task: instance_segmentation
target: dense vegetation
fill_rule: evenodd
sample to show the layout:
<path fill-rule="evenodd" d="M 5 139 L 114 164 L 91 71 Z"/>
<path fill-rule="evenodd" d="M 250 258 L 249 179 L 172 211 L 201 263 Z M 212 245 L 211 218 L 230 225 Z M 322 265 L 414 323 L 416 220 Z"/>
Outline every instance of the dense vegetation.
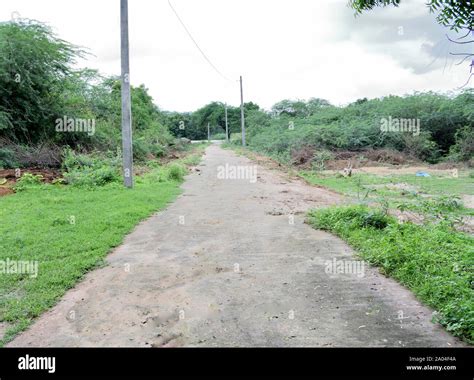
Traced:
<path fill-rule="evenodd" d="M 83 152 L 98 151 L 105 152 L 110 151 L 115 152 L 121 148 L 121 126 L 120 77 L 104 77 L 95 71 L 87 69 L 77 70 L 73 68 L 76 59 L 85 55 L 84 51 L 60 39 L 54 35 L 50 28 L 38 22 L 23 19 L 16 22 L 4 23 L 0 25 L 0 124 L 0 167 L 59 166 L 64 158 L 64 146 Z M 145 86 L 142 85 L 131 89 L 134 142 L 134 158 L 139 161 L 163 155 L 174 140 L 167 128 L 163 125 L 164 115 L 155 105 Z M 71 130 L 64 131 L 57 125 L 65 120 L 66 127 L 69 120 L 73 121 Z"/>
<path fill-rule="evenodd" d="M 471 161 L 474 154 L 474 91 L 467 89 L 457 95 L 444 95 L 432 93 L 419 93 L 402 97 L 392 96 L 371 100 L 361 99 L 345 107 L 336 107 L 321 99 L 312 99 L 308 101 L 298 101 L 284 100 L 274 105 L 271 111 L 253 110 L 247 117 L 247 142 L 250 148 L 286 162 L 292 161 L 300 149 L 312 150 L 314 159 L 323 152 L 347 150 L 357 152 L 373 149 L 388 148 L 399 151 L 410 157 L 433 162 L 444 160 L 459 161 Z M 415 131 L 400 132 L 382 131 L 383 120 L 410 120 L 415 124 L 419 122 L 419 134 Z"/>
<path fill-rule="evenodd" d="M 221 139 L 225 139 L 225 104 L 218 102 L 212 102 L 191 113 L 166 112 L 167 119 L 165 123 L 173 134 L 178 137 L 185 137 L 194 140 L 200 140 L 207 139 L 207 124 L 210 123 L 210 132 L 212 138 Z M 228 120 L 229 138 L 235 133 L 240 133 L 241 127 L 240 112 L 240 107 L 235 107 L 228 105 Z M 244 103 L 244 115 L 247 117 L 254 112 L 260 110 L 259 106 L 252 102 Z"/>

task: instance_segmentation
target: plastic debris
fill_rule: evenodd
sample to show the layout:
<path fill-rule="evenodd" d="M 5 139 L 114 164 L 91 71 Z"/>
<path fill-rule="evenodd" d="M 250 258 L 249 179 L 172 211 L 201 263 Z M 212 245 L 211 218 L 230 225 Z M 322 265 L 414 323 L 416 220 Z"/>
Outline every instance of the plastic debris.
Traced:
<path fill-rule="evenodd" d="M 429 173 L 420 171 L 421 172 L 417 172 L 416 175 L 418 177 L 430 177 L 430 174 Z"/>

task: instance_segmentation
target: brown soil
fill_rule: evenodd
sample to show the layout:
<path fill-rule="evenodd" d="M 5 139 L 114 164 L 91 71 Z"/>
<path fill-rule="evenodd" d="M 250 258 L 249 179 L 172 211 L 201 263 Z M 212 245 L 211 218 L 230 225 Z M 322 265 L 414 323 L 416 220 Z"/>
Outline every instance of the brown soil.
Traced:
<path fill-rule="evenodd" d="M 35 175 L 42 175 L 44 183 L 50 183 L 57 179 L 62 177 L 60 170 L 56 169 L 28 168 L 24 169 L 21 169 L 21 174 L 29 173 Z M 15 169 L 4 169 L 0 171 L 0 178 L 5 178 L 9 181 L 16 182 L 17 178 L 15 174 Z"/>
<path fill-rule="evenodd" d="M 14 193 L 12 188 L 18 180 L 15 173 L 15 169 L 0 169 L 0 180 L 5 179 L 8 181 L 4 184 L 0 186 L 0 197 Z M 47 168 L 48 169 L 34 168 L 28 168 L 24 169 L 21 169 L 21 175 L 28 173 L 35 175 L 42 175 L 44 183 L 52 183 L 55 179 L 62 178 L 60 170 Z"/>

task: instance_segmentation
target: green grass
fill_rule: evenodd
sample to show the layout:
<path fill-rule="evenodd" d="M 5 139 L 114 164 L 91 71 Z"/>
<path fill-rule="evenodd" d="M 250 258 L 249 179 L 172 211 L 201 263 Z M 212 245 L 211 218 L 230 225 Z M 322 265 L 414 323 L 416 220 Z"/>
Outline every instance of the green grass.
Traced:
<path fill-rule="evenodd" d="M 381 268 L 382 272 L 396 279 L 411 290 L 419 299 L 439 312 L 437 319 L 449 332 L 461 338 L 474 345 L 474 291 L 472 286 L 474 279 L 474 237 L 454 231 L 445 223 L 418 225 L 407 223 L 399 224 L 396 219 L 388 216 L 378 210 L 359 205 L 313 210 L 308 214 L 308 221 L 315 228 L 329 231 L 341 237 L 357 250 L 359 256 L 370 263 Z"/>
<path fill-rule="evenodd" d="M 348 178 L 336 174 L 322 173 L 311 171 L 301 171 L 297 174 L 312 184 L 322 186 L 348 196 L 361 200 L 378 202 L 382 200 L 386 201 L 391 208 L 396 208 L 401 204 L 407 204 L 415 210 L 423 211 L 421 205 L 431 198 L 435 202 L 444 197 L 459 197 L 464 194 L 474 194 L 474 182 L 467 174 L 463 173 L 456 178 L 447 176 L 417 177 L 413 175 L 378 175 L 357 173 Z M 461 207 L 448 212 L 454 215 L 474 215 L 474 210 Z M 405 184 L 412 187 L 408 190 L 389 187 L 396 184 Z"/>
<path fill-rule="evenodd" d="M 367 174 L 355 174 L 351 177 L 346 178 L 330 174 L 325 174 L 307 171 L 302 171 L 298 174 L 310 183 L 324 186 L 347 195 L 356 195 L 359 181 L 364 187 L 368 188 L 372 185 L 405 183 L 412 186 L 416 187 L 418 191 L 428 194 L 446 194 L 446 193 L 458 195 L 463 194 L 474 194 L 474 181 L 466 175 L 461 175 L 457 178 L 445 176 L 417 177 L 414 175 L 391 175 L 387 176 Z"/>
<path fill-rule="evenodd" d="M 9 341 L 18 333 L 28 327 L 32 320 L 54 305 L 67 290 L 75 285 L 88 271 L 102 265 L 107 254 L 113 248 L 121 244 L 125 235 L 129 233 L 136 224 L 156 211 L 162 209 L 180 193 L 179 185 L 185 172 L 184 164 L 190 161 L 197 162 L 205 146 L 199 146 L 192 150 L 193 159 L 184 158 L 164 167 L 156 167 L 144 176 L 135 178 L 135 188 L 126 190 L 120 183 L 112 183 L 101 187 L 91 188 L 51 185 L 33 185 L 18 193 L 0 198 L 0 261 L 13 260 L 38 261 L 38 276 L 34 278 L 28 274 L 8 274 L 0 273 L 0 321 L 9 324 L 0 346 Z"/>

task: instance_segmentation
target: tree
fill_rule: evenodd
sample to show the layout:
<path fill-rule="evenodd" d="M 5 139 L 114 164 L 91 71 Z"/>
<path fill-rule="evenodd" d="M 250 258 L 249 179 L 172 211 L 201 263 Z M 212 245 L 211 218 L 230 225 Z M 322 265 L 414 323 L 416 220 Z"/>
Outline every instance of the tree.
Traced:
<path fill-rule="evenodd" d="M 278 116 L 285 115 L 293 117 L 303 117 L 308 116 L 308 111 L 306 103 L 302 100 L 291 100 L 285 99 L 273 105 L 271 111 L 274 116 Z"/>
<path fill-rule="evenodd" d="M 327 100 L 318 98 L 312 98 L 307 101 L 301 100 L 290 100 L 286 99 L 279 102 L 273 105 L 271 110 L 274 116 L 279 116 L 284 115 L 294 117 L 307 117 L 313 115 L 318 112 L 322 108 L 332 106 Z"/>
<path fill-rule="evenodd" d="M 19 142 L 37 142 L 54 133 L 54 119 L 62 117 L 61 106 L 65 102 L 64 94 L 66 80 L 74 71 L 72 67 L 76 58 L 83 56 L 84 52 L 73 45 L 56 37 L 48 26 L 35 21 L 23 19 L 16 22 L 7 22 L 0 25 L 0 135 Z"/>
<path fill-rule="evenodd" d="M 458 31 L 464 29 L 471 31 L 474 29 L 474 10 L 472 1 L 466 0 L 429 0 L 426 4 L 432 13 L 437 13 L 437 22 L 444 26 L 448 26 L 451 30 Z M 364 11 L 372 9 L 379 6 L 399 6 L 401 0 L 350 0 L 349 5 L 359 14 Z"/>

